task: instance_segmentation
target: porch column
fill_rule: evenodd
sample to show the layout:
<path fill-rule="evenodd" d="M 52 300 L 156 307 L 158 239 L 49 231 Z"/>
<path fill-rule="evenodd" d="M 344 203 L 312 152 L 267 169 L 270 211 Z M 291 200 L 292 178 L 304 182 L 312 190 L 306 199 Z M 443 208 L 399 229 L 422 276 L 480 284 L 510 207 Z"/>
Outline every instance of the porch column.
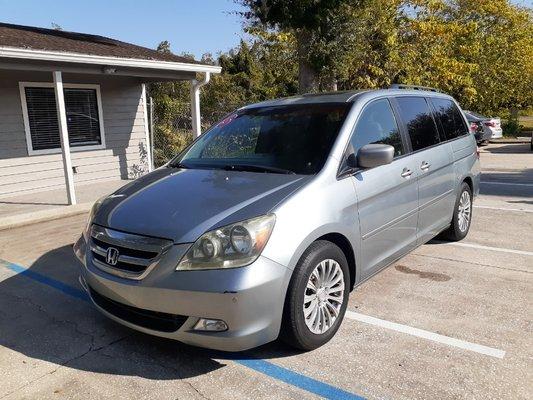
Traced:
<path fill-rule="evenodd" d="M 54 88 L 57 108 L 59 130 L 62 154 L 64 173 L 68 202 L 71 205 L 76 204 L 76 199 L 74 186 L 74 182 L 70 150 L 67 121 L 63 87 L 62 75 L 61 71 L 53 71 Z"/>
<path fill-rule="evenodd" d="M 148 119 L 149 118 L 148 113 L 148 108 L 146 90 L 146 84 L 143 83 L 142 86 L 142 95 L 141 93 L 143 105 L 144 119 L 145 130 L 146 150 L 147 151 L 146 156 L 148 167 L 148 172 L 151 172 L 154 168 L 154 161 L 152 157 L 154 143 L 152 143 L 153 133 L 149 128 Z M 152 138 L 150 137 L 150 133 L 152 133 Z"/>
<path fill-rule="evenodd" d="M 200 88 L 210 82 L 210 73 L 206 72 L 204 80 L 200 81 L 194 80 L 191 81 L 191 104 L 192 126 L 193 132 L 196 138 L 201 135 L 201 125 L 200 102 Z"/>

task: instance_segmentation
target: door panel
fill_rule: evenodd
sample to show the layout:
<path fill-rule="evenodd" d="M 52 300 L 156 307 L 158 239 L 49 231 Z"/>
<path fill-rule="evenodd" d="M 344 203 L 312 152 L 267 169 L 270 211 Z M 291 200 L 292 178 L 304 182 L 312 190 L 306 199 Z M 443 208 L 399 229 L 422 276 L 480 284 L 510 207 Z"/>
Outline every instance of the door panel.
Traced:
<path fill-rule="evenodd" d="M 396 103 L 413 152 L 410 157 L 415 161 L 418 177 L 418 244 L 423 243 L 435 236 L 450 221 L 454 195 L 453 191 L 454 181 L 453 154 L 450 143 L 445 142 L 446 137 L 438 131 L 432 110 L 426 98 L 420 96 L 396 97 Z"/>
<path fill-rule="evenodd" d="M 455 180 L 455 174 L 453 166 L 453 153 L 450 143 L 444 143 L 419 152 L 413 155 L 416 165 L 419 171 L 419 186 L 418 184 L 419 196 L 418 243 L 425 243 L 436 235 L 451 221 L 453 208 L 455 200 L 454 184 Z M 427 165 L 427 168 L 422 169 L 422 165 Z"/>
<path fill-rule="evenodd" d="M 362 280 L 366 278 L 402 254 L 416 246 L 417 234 L 417 225 L 418 189 L 416 165 L 410 157 L 403 157 L 395 160 L 390 164 L 367 170 L 361 171 L 351 178 L 354 184 L 358 203 L 358 208 L 361 237 Z M 410 176 L 405 174 L 406 170 L 413 172 Z"/>

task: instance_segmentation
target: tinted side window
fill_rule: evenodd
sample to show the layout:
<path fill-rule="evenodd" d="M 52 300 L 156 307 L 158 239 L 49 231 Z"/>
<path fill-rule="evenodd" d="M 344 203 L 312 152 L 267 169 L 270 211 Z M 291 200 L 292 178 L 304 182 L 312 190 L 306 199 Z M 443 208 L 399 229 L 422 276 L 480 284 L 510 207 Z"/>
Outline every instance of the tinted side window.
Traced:
<path fill-rule="evenodd" d="M 453 139 L 466 134 L 468 130 L 464 123 L 461 113 L 453 101 L 446 99 L 433 98 L 430 100 L 436 112 L 436 117 L 439 122 L 443 132 L 447 140 Z"/>
<path fill-rule="evenodd" d="M 372 102 L 365 107 L 358 121 L 353 135 L 351 141 L 355 154 L 363 146 L 369 144 L 385 144 L 393 146 L 395 150 L 395 157 L 404 154 L 404 151 L 399 130 L 390 104 L 387 99 L 383 99 Z"/>
<path fill-rule="evenodd" d="M 401 97 L 397 99 L 401 116 L 407 127 L 412 146 L 414 152 L 439 143 L 440 139 L 434 122 L 430 112 L 429 106 L 424 98 L 420 97 Z"/>

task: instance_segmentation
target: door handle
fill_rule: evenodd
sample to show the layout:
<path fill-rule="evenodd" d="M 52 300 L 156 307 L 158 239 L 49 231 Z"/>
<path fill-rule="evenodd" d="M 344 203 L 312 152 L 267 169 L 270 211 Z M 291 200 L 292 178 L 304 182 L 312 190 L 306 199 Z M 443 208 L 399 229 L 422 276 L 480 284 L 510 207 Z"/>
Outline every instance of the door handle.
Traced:
<path fill-rule="evenodd" d="M 401 174 L 401 177 L 405 178 L 409 178 L 412 174 L 412 171 L 410 169 L 406 168 L 404 168 Z"/>
<path fill-rule="evenodd" d="M 431 165 L 425 161 L 423 161 L 420 168 L 423 170 L 427 170 L 429 169 Z"/>

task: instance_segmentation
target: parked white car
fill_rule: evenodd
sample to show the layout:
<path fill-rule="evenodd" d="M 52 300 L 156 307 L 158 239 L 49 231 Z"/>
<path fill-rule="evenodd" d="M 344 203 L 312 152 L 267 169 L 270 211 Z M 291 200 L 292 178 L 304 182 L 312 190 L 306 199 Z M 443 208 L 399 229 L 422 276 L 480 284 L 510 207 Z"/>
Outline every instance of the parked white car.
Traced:
<path fill-rule="evenodd" d="M 484 138 L 488 137 L 492 139 L 499 138 L 503 137 L 503 131 L 501 127 L 501 119 L 498 117 L 486 117 L 480 114 L 470 111 L 465 110 L 464 112 L 478 119 L 483 126 L 485 133 Z"/>

